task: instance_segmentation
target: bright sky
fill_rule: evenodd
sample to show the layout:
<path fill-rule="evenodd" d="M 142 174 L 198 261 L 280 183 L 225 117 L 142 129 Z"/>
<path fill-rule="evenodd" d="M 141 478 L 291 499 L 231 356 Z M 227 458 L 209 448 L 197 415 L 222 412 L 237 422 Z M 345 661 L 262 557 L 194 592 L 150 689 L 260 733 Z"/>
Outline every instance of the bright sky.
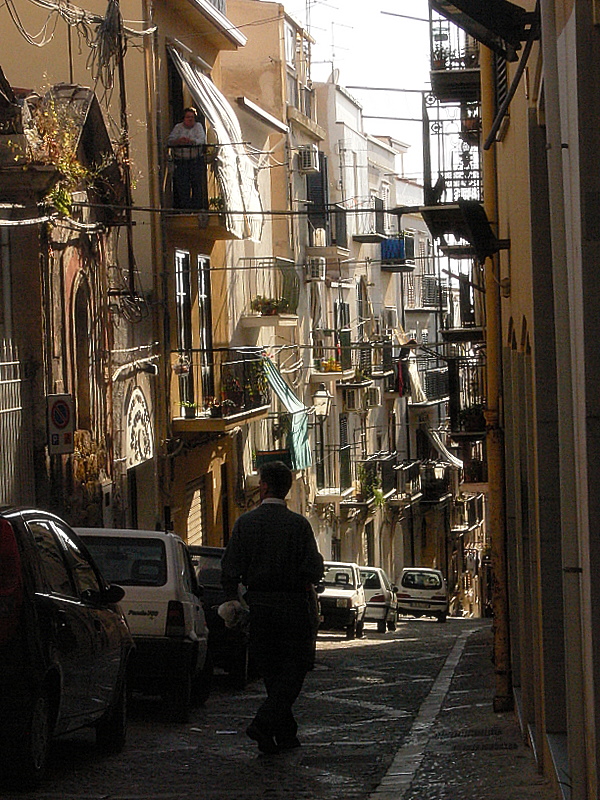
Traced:
<path fill-rule="evenodd" d="M 344 86 L 356 86 L 420 90 L 429 89 L 429 25 L 425 22 L 404 18 L 410 17 L 428 20 L 428 0 L 288 0 L 284 0 L 285 10 L 304 25 L 307 21 L 307 11 L 310 16 L 310 31 L 317 42 L 312 51 L 312 78 L 319 81 L 327 80 L 333 68 L 339 71 L 339 83 Z M 360 90 L 352 88 L 349 92 L 361 102 L 364 115 L 421 118 L 421 95 L 414 92 L 391 92 Z M 365 130 L 372 134 L 391 135 L 410 145 L 411 150 L 405 159 L 406 176 L 422 179 L 422 135 L 420 122 L 404 122 L 382 119 L 365 119 Z"/>

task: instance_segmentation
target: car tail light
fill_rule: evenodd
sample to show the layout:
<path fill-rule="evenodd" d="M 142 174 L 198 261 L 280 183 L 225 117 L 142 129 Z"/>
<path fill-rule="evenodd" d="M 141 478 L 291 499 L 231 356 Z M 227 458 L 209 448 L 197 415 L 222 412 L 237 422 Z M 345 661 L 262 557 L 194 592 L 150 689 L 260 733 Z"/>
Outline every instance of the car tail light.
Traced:
<path fill-rule="evenodd" d="M 166 628 L 165 635 L 171 637 L 185 637 L 185 618 L 183 604 L 178 601 L 169 601 L 167 612 Z"/>
<path fill-rule="evenodd" d="M 398 592 L 397 595 L 397 599 L 411 598 L 410 597 L 412 596 L 408 593 L 402 592 Z"/>
<path fill-rule="evenodd" d="M 446 596 L 443 594 L 439 594 L 441 595 L 433 595 L 431 599 L 433 600 L 440 601 L 444 601 L 446 600 Z"/>
<path fill-rule="evenodd" d="M 370 599 L 370 602 L 385 602 L 385 598 L 383 594 L 375 594 L 377 595 L 373 595 Z"/>
<path fill-rule="evenodd" d="M 7 641 L 17 628 L 23 597 L 23 585 L 20 556 L 13 527 L 7 520 L 0 520 L 0 643 Z"/>

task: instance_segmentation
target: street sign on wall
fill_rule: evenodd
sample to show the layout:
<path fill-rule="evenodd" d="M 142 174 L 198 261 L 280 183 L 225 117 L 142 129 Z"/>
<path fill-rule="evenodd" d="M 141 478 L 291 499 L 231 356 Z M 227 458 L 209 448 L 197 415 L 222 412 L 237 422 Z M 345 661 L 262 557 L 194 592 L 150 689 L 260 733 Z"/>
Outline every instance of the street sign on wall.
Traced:
<path fill-rule="evenodd" d="M 73 397 L 69 394 L 47 395 L 48 450 L 50 455 L 74 453 L 74 432 L 75 426 Z"/>

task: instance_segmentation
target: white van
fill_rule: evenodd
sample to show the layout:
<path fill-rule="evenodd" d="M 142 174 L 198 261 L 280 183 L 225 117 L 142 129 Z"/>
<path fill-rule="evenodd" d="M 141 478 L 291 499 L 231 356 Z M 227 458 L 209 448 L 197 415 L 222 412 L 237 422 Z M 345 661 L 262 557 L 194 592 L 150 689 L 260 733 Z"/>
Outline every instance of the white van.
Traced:
<path fill-rule="evenodd" d="M 446 581 L 441 571 L 432 568 L 422 567 L 408 567 L 403 569 L 397 594 L 398 602 L 398 614 L 402 615 L 425 616 L 435 617 L 439 622 L 446 622 L 448 611 L 448 594 Z"/>
<path fill-rule="evenodd" d="M 200 597 L 200 591 L 188 548 L 181 538 L 171 533 L 123 529 L 77 528 L 77 532 L 93 556 L 106 580 L 124 587 L 125 595 L 120 604 L 132 634 L 136 647 L 130 662 L 130 682 L 134 689 L 150 693 L 159 692 L 164 700 L 168 717 L 175 721 L 186 721 L 192 701 L 204 702 L 209 694 L 212 675 L 212 667 L 207 647 L 208 632 Z"/>

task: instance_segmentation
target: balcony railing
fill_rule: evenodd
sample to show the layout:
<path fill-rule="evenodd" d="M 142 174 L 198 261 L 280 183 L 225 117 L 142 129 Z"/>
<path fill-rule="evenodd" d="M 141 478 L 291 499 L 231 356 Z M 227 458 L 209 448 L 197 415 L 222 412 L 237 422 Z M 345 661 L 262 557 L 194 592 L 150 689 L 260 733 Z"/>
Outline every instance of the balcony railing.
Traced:
<path fill-rule="evenodd" d="M 397 495 L 401 498 L 405 499 L 409 499 L 421 493 L 422 488 L 421 479 L 421 461 L 406 460 L 395 466 Z"/>
<path fill-rule="evenodd" d="M 173 375 L 172 394 L 174 407 L 173 417 L 197 418 L 220 417 L 228 418 L 268 406 L 271 400 L 271 393 L 260 353 L 254 348 L 218 349 L 206 351 L 196 349 L 172 353 L 172 369 Z"/>
<path fill-rule="evenodd" d="M 486 366 L 482 356 L 451 359 L 448 363 L 449 377 L 449 406 L 450 424 L 453 435 L 460 433 L 465 435 L 474 434 L 484 435 L 486 430 L 486 423 L 484 414 L 485 404 L 485 372 Z"/>
<path fill-rule="evenodd" d="M 449 291 L 447 283 L 433 274 L 411 274 L 405 275 L 404 292 L 404 308 L 413 310 L 432 309 L 446 312 L 449 308 Z"/>
<path fill-rule="evenodd" d="M 333 205 L 326 208 L 317 209 L 308 207 L 307 212 L 309 239 L 309 248 L 328 248 L 335 247 L 343 249 L 348 249 L 347 216 L 347 211 L 343 206 Z"/>
<path fill-rule="evenodd" d="M 345 492 L 353 487 L 353 478 L 354 466 L 352 456 L 352 449 L 350 445 L 340 447 L 321 444 L 317 440 L 315 451 L 315 461 L 317 488 L 319 494 L 325 496 L 341 496 Z"/>
<path fill-rule="evenodd" d="M 451 102 L 455 100 L 477 100 L 480 94 L 479 75 L 479 47 L 478 42 L 456 25 L 436 14 L 432 14 L 430 21 L 431 47 L 431 76 L 432 92 L 443 102 Z"/>
<path fill-rule="evenodd" d="M 421 462 L 421 482 L 423 498 L 423 502 L 437 502 L 450 493 L 451 487 L 451 469 L 449 465 L 436 462 Z"/>
<path fill-rule="evenodd" d="M 230 298 L 234 320 L 250 317 L 293 317 L 295 325 L 300 289 L 300 281 L 293 262 L 288 259 L 273 257 L 259 258 L 241 259 L 236 269 L 232 271 Z M 259 325 L 261 320 L 254 320 Z"/>
<path fill-rule="evenodd" d="M 380 242 L 387 237 L 386 226 L 386 216 L 385 212 L 384 201 L 377 197 L 369 197 L 357 199 L 357 210 L 355 216 L 355 232 L 353 236 L 354 241 L 365 243 L 375 243 Z"/>
<path fill-rule="evenodd" d="M 415 245 L 414 236 L 407 234 L 400 234 L 394 237 L 387 238 L 381 242 L 381 270 L 388 272 L 410 271 L 414 269 L 415 265 Z"/>

